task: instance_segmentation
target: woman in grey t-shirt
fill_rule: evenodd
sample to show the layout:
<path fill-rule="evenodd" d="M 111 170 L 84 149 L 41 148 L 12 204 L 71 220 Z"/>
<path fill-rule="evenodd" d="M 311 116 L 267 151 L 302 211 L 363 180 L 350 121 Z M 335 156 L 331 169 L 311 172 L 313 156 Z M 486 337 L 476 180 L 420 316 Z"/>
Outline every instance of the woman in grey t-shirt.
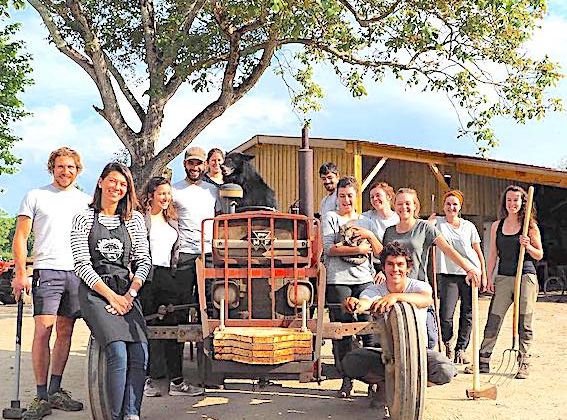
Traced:
<path fill-rule="evenodd" d="M 324 216 L 322 226 L 323 242 L 327 272 L 326 300 L 329 305 L 330 320 L 340 322 L 354 322 L 353 316 L 342 309 L 341 304 L 348 296 L 357 297 L 368 286 L 373 283 L 374 273 L 369 254 L 379 255 L 382 249 L 382 245 L 373 232 L 373 226 L 369 219 L 363 217 L 356 212 L 355 205 L 359 187 L 355 177 L 344 177 L 339 180 L 337 191 L 338 211 L 328 211 Z M 341 360 L 352 348 L 352 337 L 347 337 L 340 340 L 333 340 L 333 353 L 337 369 L 342 373 Z M 369 240 L 357 246 L 344 245 L 340 236 L 340 227 L 346 224 L 354 226 L 355 236 Z M 352 389 L 352 380 L 344 376 L 342 385 L 338 395 L 343 398 L 349 396 Z M 367 255 L 362 263 L 358 264 L 348 261 L 346 257 L 358 256 Z M 360 316 L 358 320 L 363 320 L 364 316 Z"/>
<path fill-rule="evenodd" d="M 409 188 L 402 188 L 397 191 L 394 201 L 395 210 L 400 218 L 400 224 L 387 228 L 382 242 L 386 244 L 396 241 L 406 246 L 410 252 L 413 263 L 412 271 L 408 275 L 409 277 L 428 282 L 427 271 L 428 257 L 431 246 L 435 244 L 447 256 L 466 272 L 466 282 L 472 281 L 480 285 L 480 271 L 471 263 L 460 255 L 455 250 L 445 239 L 436 227 L 424 220 L 418 219 L 420 207 L 420 203 L 416 191 Z M 433 309 L 430 309 L 428 319 L 428 347 L 433 348 L 437 341 L 437 330 L 434 318 Z"/>

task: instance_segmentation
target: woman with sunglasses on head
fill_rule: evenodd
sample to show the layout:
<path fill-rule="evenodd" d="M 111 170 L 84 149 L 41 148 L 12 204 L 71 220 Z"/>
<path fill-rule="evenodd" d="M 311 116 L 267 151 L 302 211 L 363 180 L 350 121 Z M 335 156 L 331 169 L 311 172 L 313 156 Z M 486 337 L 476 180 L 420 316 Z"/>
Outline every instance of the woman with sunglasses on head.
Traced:
<path fill-rule="evenodd" d="M 145 315 L 156 314 L 160 305 L 179 305 L 191 303 L 191 294 L 186 283 L 186 279 L 181 276 L 176 276 L 176 270 L 179 257 L 179 236 L 176 210 L 172 201 L 172 188 L 169 180 L 163 177 L 155 177 L 150 179 L 144 191 L 141 202 L 145 215 L 145 221 L 148 232 L 152 262 L 152 270 L 147 283 L 142 290 L 141 296 Z M 149 397 L 161 396 L 161 392 L 153 381 L 163 375 L 159 368 L 160 362 L 164 362 L 169 381 L 169 395 L 180 395 L 192 396 L 203 395 L 204 389 L 189 384 L 184 381 L 182 373 L 184 343 L 173 339 L 169 340 L 149 340 L 150 354 L 148 373 L 144 388 L 144 396 Z M 189 309 L 175 311 L 167 314 L 161 319 L 150 321 L 152 325 L 173 326 L 188 322 Z"/>
<path fill-rule="evenodd" d="M 439 251 L 436 255 L 436 270 L 439 275 L 440 303 L 440 322 L 442 340 L 444 344 L 447 357 L 456 363 L 463 364 L 469 364 L 465 351 L 469 343 L 472 329 L 472 288 L 465 280 L 466 275 L 465 271 Z M 445 216 L 437 216 L 433 213 L 429 220 L 435 224 L 449 244 L 461 255 L 482 272 L 482 286 L 486 286 L 486 277 L 485 262 L 480 243 L 480 237 L 474 224 L 459 216 L 464 200 L 463 192 L 457 190 L 450 190 L 443 195 L 443 208 Z M 453 319 L 456 306 L 459 297 L 461 301 L 460 307 L 459 324 L 457 339 L 453 350 L 451 341 L 453 337 Z"/>
<path fill-rule="evenodd" d="M 146 229 L 142 215 L 136 211 L 137 200 L 131 173 L 124 164 L 113 162 L 106 165 L 99 177 L 92 201 L 88 209 L 76 215 L 73 221 L 71 236 L 71 244 L 76 274 L 82 281 L 79 291 L 79 297 L 82 315 L 92 334 L 105 353 L 107 365 L 107 376 L 106 381 L 110 403 L 111 419 L 116 420 L 139 420 L 148 354 L 145 322 L 137 295 L 148 275 L 151 265 Z"/>
<path fill-rule="evenodd" d="M 430 248 L 435 245 L 454 262 L 466 272 L 465 282 L 473 282 L 479 286 L 481 278 L 481 272 L 473 264 L 464 258 L 450 245 L 437 228 L 427 221 L 419 219 L 420 203 L 416 191 L 410 188 L 400 188 L 396 193 L 394 200 L 395 210 L 401 221 L 396 225 L 387 228 L 384 235 L 383 243 L 387 244 L 396 241 L 406 246 L 414 263 L 409 277 L 428 282 L 427 270 Z M 428 311 L 427 325 L 428 339 L 428 348 L 434 348 L 437 342 L 438 333 L 435 320 L 433 305 Z"/>
<path fill-rule="evenodd" d="M 500 212 L 500 219 L 494 222 L 491 227 L 490 240 L 490 249 L 487 266 L 487 289 L 493 293 L 480 351 L 479 369 L 481 373 L 490 373 L 489 363 L 503 320 L 508 309 L 513 302 L 515 278 L 521 245 L 525 246 L 525 257 L 523 262 L 520 288 L 519 317 L 519 369 L 516 375 L 516 379 L 526 379 L 529 375 L 529 351 L 533 338 L 533 314 L 538 293 L 538 282 L 535 263 L 543 258 L 543 251 L 540 232 L 535 219 L 535 211 L 532 207 L 529 223 L 528 235 L 522 235 L 522 230 L 527 204 L 527 192 L 519 186 L 512 185 L 507 187 L 501 197 Z M 498 271 L 494 273 L 498 262 Z"/>
<path fill-rule="evenodd" d="M 323 243 L 327 273 L 326 301 L 329 306 L 329 314 L 331 321 L 344 322 L 354 322 L 354 317 L 341 306 L 343 301 L 349 296 L 358 297 L 363 290 L 374 282 L 374 270 L 371 263 L 370 254 L 378 256 L 382 249 L 382 245 L 373 231 L 374 227 L 370 220 L 356 212 L 355 205 L 359 188 L 357 180 L 353 177 L 343 177 L 338 181 L 337 190 L 337 199 L 338 207 L 337 211 L 328 211 L 323 217 L 322 227 Z M 344 357 L 353 347 L 353 337 L 346 337 L 339 340 L 333 340 L 333 353 L 337 370 L 342 374 L 341 362 Z M 352 226 L 356 236 L 367 241 L 357 246 L 343 244 L 340 230 L 343 225 Z M 352 379 L 344 376 L 338 396 L 344 398 L 349 396 L 352 389 Z M 353 262 L 349 257 L 362 256 L 366 256 L 357 263 Z M 365 335 L 362 340 L 366 345 L 370 345 L 371 336 Z M 370 319 L 367 315 L 359 315 L 358 319 L 361 321 Z"/>

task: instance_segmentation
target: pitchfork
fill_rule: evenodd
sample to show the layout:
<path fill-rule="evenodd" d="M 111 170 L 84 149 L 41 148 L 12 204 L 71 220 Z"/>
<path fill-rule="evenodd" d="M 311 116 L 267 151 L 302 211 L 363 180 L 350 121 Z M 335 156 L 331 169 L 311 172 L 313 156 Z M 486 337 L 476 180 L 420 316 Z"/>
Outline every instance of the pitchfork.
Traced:
<path fill-rule="evenodd" d="M 514 286 L 513 319 L 513 334 L 512 347 L 504 350 L 501 363 L 488 381 L 496 385 L 502 385 L 507 383 L 514 377 L 518 367 L 521 366 L 523 356 L 519 350 L 519 306 L 521 282 L 523 265 L 525 253 L 525 246 L 521 245 L 519 254 Z M 534 187 L 530 186 L 528 190 L 528 199 L 525 211 L 522 233 L 524 236 L 528 234 L 529 224 L 533 203 Z"/>

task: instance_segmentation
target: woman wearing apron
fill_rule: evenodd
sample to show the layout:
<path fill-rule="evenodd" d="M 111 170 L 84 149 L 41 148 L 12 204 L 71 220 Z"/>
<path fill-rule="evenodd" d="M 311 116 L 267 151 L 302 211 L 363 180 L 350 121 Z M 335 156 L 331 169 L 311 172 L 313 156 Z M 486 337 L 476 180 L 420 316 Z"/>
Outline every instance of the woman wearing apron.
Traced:
<path fill-rule="evenodd" d="M 113 162 L 106 165 L 98 181 L 90 208 L 78 214 L 74 217 L 71 235 L 71 243 L 76 274 L 82 281 L 79 293 L 82 315 L 93 336 L 105 351 L 107 363 L 107 383 L 112 419 L 138 420 L 141 406 L 148 353 L 145 322 L 137 295 L 151 268 L 151 263 L 146 229 L 142 215 L 134 209 L 137 203 L 132 177 L 128 168 L 121 163 Z"/>

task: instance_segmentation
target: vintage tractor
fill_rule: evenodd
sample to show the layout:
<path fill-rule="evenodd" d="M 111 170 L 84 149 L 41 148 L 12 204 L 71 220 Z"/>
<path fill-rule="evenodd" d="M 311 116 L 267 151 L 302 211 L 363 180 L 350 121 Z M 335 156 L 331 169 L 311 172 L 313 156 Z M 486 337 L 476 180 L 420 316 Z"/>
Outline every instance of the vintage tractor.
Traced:
<path fill-rule="evenodd" d="M 325 268 L 320 259 L 322 248 L 318 219 L 302 214 L 283 213 L 263 208 L 250 208 L 235 213 L 234 199 L 238 197 L 238 187 L 224 186 L 220 193 L 226 198 L 225 213 L 203 222 L 203 230 L 212 228 L 212 258 L 205 258 L 205 253 L 197 261 L 198 303 L 199 319 L 176 327 L 149 326 L 149 338 L 168 339 L 196 343 L 198 368 L 202 384 L 213 378 L 287 379 L 296 379 L 302 382 L 323 380 L 321 369 L 321 350 L 323 339 L 338 339 L 348 335 L 377 334 L 380 338 L 382 357 L 386 367 L 386 401 L 392 419 L 418 419 L 422 417 L 426 380 L 426 339 L 425 326 L 418 322 L 414 306 L 398 302 L 387 316 L 381 316 L 370 322 L 340 323 L 325 320 Z M 93 419 L 109 420 L 105 382 L 106 368 L 105 355 L 92 337 L 88 349 L 88 391 Z"/>

